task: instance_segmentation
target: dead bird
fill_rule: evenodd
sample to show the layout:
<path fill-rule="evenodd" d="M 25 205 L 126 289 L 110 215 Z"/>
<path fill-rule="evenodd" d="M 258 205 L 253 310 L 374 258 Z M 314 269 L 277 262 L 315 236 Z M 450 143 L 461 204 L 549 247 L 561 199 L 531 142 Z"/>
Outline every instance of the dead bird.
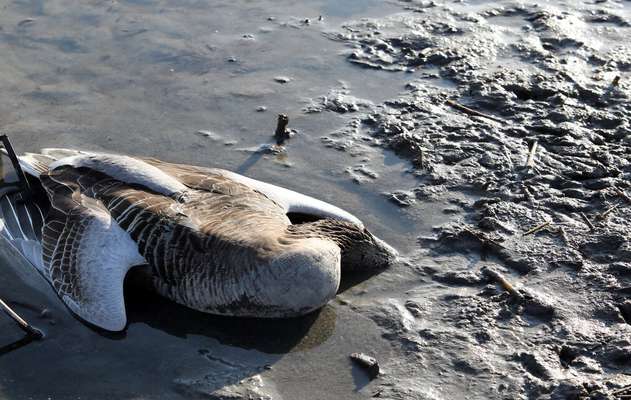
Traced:
<path fill-rule="evenodd" d="M 278 318 L 299 316 L 320 308 L 336 295 L 342 272 L 354 270 L 382 269 L 394 262 L 397 252 L 366 229 L 358 218 L 339 208 L 308 196 L 224 170 L 163 162 L 156 159 L 62 149 L 44 149 L 38 154 L 28 153 L 18 158 L 20 165 L 26 173 L 35 193 L 28 202 L 18 201 L 11 195 L 0 196 L 1 232 L 48 280 L 65 304 L 81 319 L 109 331 L 123 330 L 127 322 L 123 293 L 123 280 L 133 266 L 141 266 L 151 285 L 158 293 L 178 303 L 203 312 L 232 316 Z"/>

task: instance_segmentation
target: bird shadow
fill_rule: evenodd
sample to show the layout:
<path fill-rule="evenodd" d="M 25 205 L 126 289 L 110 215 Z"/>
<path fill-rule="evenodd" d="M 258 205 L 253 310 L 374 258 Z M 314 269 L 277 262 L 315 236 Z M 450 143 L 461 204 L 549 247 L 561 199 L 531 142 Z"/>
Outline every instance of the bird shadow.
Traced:
<path fill-rule="evenodd" d="M 352 271 L 342 272 L 342 276 L 339 288 L 338 293 L 343 293 L 353 287 L 358 285 L 383 272 L 383 270 L 366 270 L 364 271 Z"/>
<path fill-rule="evenodd" d="M 281 354 L 318 346 L 330 337 L 335 327 L 335 310 L 331 307 L 326 307 L 301 317 L 280 319 L 229 317 L 203 313 L 178 304 L 159 295 L 137 280 L 141 279 L 132 274 L 125 282 L 125 297 L 129 324 L 142 323 L 176 337 L 185 337 L 189 335 L 199 335 L 213 338 L 226 345 L 255 350 L 269 354 Z M 313 331 L 317 331 L 317 335 L 312 335 Z"/>
<path fill-rule="evenodd" d="M 262 158 L 264 154 L 261 152 L 254 152 L 237 168 L 236 172 L 240 174 L 244 174 Z"/>
<path fill-rule="evenodd" d="M 176 337 L 185 337 L 189 335 L 199 335 L 214 338 L 223 344 L 248 349 L 253 349 L 269 354 L 281 354 L 316 347 L 327 340 L 334 333 L 336 314 L 333 307 L 327 306 L 300 317 L 278 319 L 272 318 L 252 318 L 221 316 L 200 312 L 174 302 L 158 294 L 150 288 L 145 271 L 139 268 L 138 270 L 133 269 L 129 272 L 124 285 L 128 324 L 143 323 Z M 343 272 L 338 293 L 342 293 L 381 272 L 380 270 Z M 97 329 L 98 333 L 111 339 L 121 339 L 125 337 L 125 333 L 112 333 Z"/>

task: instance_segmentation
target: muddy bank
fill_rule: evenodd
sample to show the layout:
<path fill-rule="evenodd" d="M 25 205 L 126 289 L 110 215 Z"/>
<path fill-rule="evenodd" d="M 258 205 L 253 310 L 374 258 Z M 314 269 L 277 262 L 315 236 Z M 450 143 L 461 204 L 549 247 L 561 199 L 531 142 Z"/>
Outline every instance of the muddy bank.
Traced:
<path fill-rule="evenodd" d="M 0 124 L 18 151 L 32 151 L 42 147 L 74 147 L 153 156 L 167 160 L 226 168 L 327 200 L 360 215 L 373 232 L 404 250 L 414 248 L 416 232 L 430 229 L 422 220 L 401 212 L 380 193 L 414 184 L 415 178 L 405 173 L 408 164 L 390 152 L 375 148 L 368 156 L 384 165 L 374 170 L 386 183 L 353 184 L 345 170 L 350 165 L 341 153 L 325 150 L 319 135 L 344 125 L 344 119 L 318 113 L 303 112 L 321 92 L 343 80 L 355 87 L 366 78 L 354 75 L 355 67 L 336 55 L 344 46 L 323 36 L 321 31 L 335 28 L 351 17 L 383 16 L 400 7 L 369 1 L 257 2 L 192 2 L 127 1 L 72 4 L 61 0 L 46 2 L 19 1 L 1 6 L 0 28 Z M 290 321 L 251 321 L 217 318 L 182 308 L 154 296 L 128 290 L 125 296 L 130 324 L 123 335 L 105 335 L 75 320 L 39 276 L 22 276 L 29 266 L 19 261 L 14 253 L 2 247 L 0 266 L 0 296 L 47 335 L 43 342 L 26 342 L 12 321 L 0 315 L 0 398 L 15 399 L 139 398 L 156 399 L 322 398 L 357 399 L 372 391 L 368 377 L 347 357 L 353 352 L 371 353 L 380 360 L 397 359 L 397 353 L 372 320 L 336 300 L 318 313 Z M 402 79 L 376 70 L 356 96 L 369 95 L 373 105 L 397 93 Z M 272 142 L 278 112 L 290 114 L 290 128 L 299 131 L 282 155 L 257 151 Z M 365 281 L 366 277 L 344 280 L 344 290 Z"/>
<path fill-rule="evenodd" d="M 420 254 L 410 257 L 409 266 L 422 283 L 405 291 L 391 289 L 405 296 L 393 296 L 382 309 L 365 304 L 356 308 L 385 328 L 390 339 L 399 342 L 415 372 L 399 365 L 397 377 L 382 385 L 387 398 L 451 398 L 466 390 L 468 398 L 611 398 L 629 379 L 629 328 L 628 294 L 631 248 L 629 227 L 631 186 L 629 49 L 624 42 L 629 33 L 629 9 L 620 2 L 604 2 L 563 5 L 500 3 L 488 4 L 406 2 L 407 12 L 383 18 L 349 22 L 328 37 L 348 44 L 347 61 L 361 67 L 411 76 L 402 94 L 355 115 L 346 127 L 322 139 L 324 143 L 344 152 L 358 152 L 351 140 L 387 147 L 410 160 L 420 185 L 390 194 L 395 203 L 409 210 L 426 201 L 441 201 L 454 205 L 443 211 L 460 215 L 419 239 Z M 484 272 L 486 267 L 502 273 L 517 290 L 512 296 Z M 436 264 L 436 259 L 449 259 L 448 265 Z"/>

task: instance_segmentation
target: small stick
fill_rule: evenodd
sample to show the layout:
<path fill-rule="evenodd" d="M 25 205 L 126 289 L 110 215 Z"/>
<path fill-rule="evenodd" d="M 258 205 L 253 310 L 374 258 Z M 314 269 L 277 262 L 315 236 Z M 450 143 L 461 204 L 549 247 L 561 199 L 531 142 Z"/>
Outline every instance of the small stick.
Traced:
<path fill-rule="evenodd" d="M 628 196 L 622 189 L 616 188 L 615 189 L 618 195 L 624 199 L 628 202 L 631 203 L 631 197 Z"/>
<path fill-rule="evenodd" d="M 276 141 L 278 145 L 282 145 L 289 136 L 287 132 L 287 127 L 289 120 L 287 115 L 283 114 L 279 114 L 275 134 Z"/>
<path fill-rule="evenodd" d="M 631 391 L 631 385 L 627 385 L 612 392 L 611 394 L 616 395 L 621 394 L 627 391 Z"/>
<path fill-rule="evenodd" d="M 526 167 L 533 168 L 535 167 L 534 162 L 534 158 L 536 151 L 538 147 L 538 142 L 536 139 L 532 144 L 530 148 L 526 164 Z"/>
<path fill-rule="evenodd" d="M 579 213 L 579 214 L 583 219 L 586 224 L 587 224 L 591 231 L 595 230 L 595 226 L 593 224 L 586 215 L 582 212 Z"/>
<path fill-rule="evenodd" d="M 548 226 L 551 224 L 551 221 L 546 221 L 542 223 L 525 232 L 522 236 L 526 236 L 535 233 Z"/>
<path fill-rule="evenodd" d="M 608 215 L 617 209 L 620 205 L 619 203 L 616 204 L 610 207 L 602 213 L 597 215 L 596 218 L 597 219 L 600 221 L 602 221 L 606 219 Z"/>
<path fill-rule="evenodd" d="M 43 337 L 43 333 L 28 323 L 22 318 L 14 311 L 0 298 L 0 306 L 6 314 L 10 317 L 19 325 L 21 329 L 25 331 L 27 334 L 39 339 Z"/>
<path fill-rule="evenodd" d="M 565 230 L 562 226 L 560 226 L 557 228 L 557 232 L 561 237 L 563 241 L 566 245 L 570 245 L 570 243 L 569 239 Z"/>
<path fill-rule="evenodd" d="M 524 192 L 524 196 L 527 201 L 531 203 L 534 203 L 535 199 L 529 188 L 527 186 L 523 186 Z"/>
<path fill-rule="evenodd" d="M 501 123 L 505 123 L 506 121 L 500 119 L 467 107 L 452 100 L 447 100 L 446 103 L 454 108 L 459 110 L 469 115 L 481 117 L 495 121 Z"/>
<path fill-rule="evenodd" d="M 508 292 L 517 299 L 521 301 L 524 300 L 524 296 L 516 289 L 515 289 L 513 285 L 508 282 L 502 274 L 486 266 L 482 268 L 482 272 L 489 277 L 502 286 L 504 290 Z"/>
<path fill-rule="evenodd" d="M 617 76 L 615 76 L 612 82 L 612 86 L 617 87 L 619 84 L 621 78 L 618 74 Z"/>

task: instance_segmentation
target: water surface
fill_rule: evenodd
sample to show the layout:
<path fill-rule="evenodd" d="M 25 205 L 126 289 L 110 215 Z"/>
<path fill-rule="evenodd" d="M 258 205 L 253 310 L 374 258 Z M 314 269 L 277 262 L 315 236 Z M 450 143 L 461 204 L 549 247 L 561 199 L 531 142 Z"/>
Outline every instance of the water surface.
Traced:
<path fill-rule="evenodd" d="M 332 202 L 359 215 L 374 232 L 405 253 L 415 247 L 416 234 L 428 231 L 441 217 L 430 203 L 410 215 L 388 200 L 383 193 L 414 186 L 417 179 L 408 172 L 409 164 L 376 148 L 364 152 L 361 162 L 380 176 L 361 185 L 354 183 L 346 170 L 359 161 L 348 154 L 324 147 L 320 138 L 344 125 L 348 117 L 329 112 L 310 114 L 302 111 L 312 100 L 343 84 L 352 89 L 353 95 L 378 103 L 398 93 L 409 77 L 358 68 L 339 55 L 345 48 L 322 34 L 348 19 L 389 14 L 399 8 L 377 1 L 216 1 L 162 1 L 144 0 L 71 3 L 65 0 L 49 1 L 17 1 L 5 4 L 0 15 L 0 121 L 18 151 L 35 151 L 43 147 L 71 147 L 152 156 L 171 161 L 230 169 Z M 45 282 L 9 248 L 2 246 L 0 297 L 9 300 L 18 312 L 46 332 L 45 340 L 25 344 L 20 331 L 7 318 L 0 318 L 0 397 L 10 399 L 63 399 L 96 398 L 144 399 L 209 398 L 208 393 L 261 374 L 265 392 L 287 399 L 355 398 L 368 381 L 363 372 L 353 367 L 347 356 L 352 352 L 368 352 L 385 361 L 395 354 L 374 323 L 336 300 L 316 314 L 288 321 L 261 321 L 214 317 L 183 308 L 151 294 L 128 289 L 129 328 L 123 334 L 107 334 L 91 329 L 72 317 Z M 271 141 L 277 113 L 288 113 L 291 127 L 299 131 L 283 155 L 258 154 L 251 150 Z M 344 285 L 361 292 L 361 280 Z M 278 83 L 276 77 L 289 77 L 289 83 Z M 196 133 L 201 130 L 213 132 L 210 137 Z"/>

